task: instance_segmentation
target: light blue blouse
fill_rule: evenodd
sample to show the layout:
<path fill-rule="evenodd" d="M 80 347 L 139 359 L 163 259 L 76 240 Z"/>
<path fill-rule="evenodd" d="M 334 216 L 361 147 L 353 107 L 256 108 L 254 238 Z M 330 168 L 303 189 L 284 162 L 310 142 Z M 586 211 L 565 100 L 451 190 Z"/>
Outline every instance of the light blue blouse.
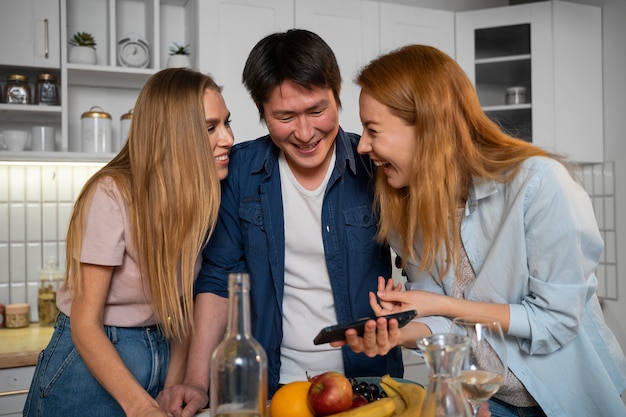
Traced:
<path fill-rule="evenodd" d="M 603 247 L 590 200 L 586 192 L 559 162 L 549 158 L 533 157 L 524 162 L 518 174 L 508 184 L 474 178 L 461 227 L 461 237 L 469 259 L 476 274 L 476 280 L 465 289 L 464 297 L 469 300 L 510 304 L 510 328 L 506 336 L 508 365 L 549 417 L 578 416 L 626 416 L 626 408 L 619 395 L 626 389 L 626 359 L 616 339 L 605 323 L 596 293 L 597 281 L 595 272 Z M 454 267 L 440 282 L 439 270 L 419 272 L 421 245 L 417 241 L 414 246 L 418 261 L 407 259 L 407 289 L 421 289 L 449 295 L 454 278 Z M 448 332 L 451 321 L 446 317 L 433 316 L 417 319 L 430 327 L 433 333 Z M 398 254 L 401 249 L 396 239 L 392 239 L 392 247 Z"/>

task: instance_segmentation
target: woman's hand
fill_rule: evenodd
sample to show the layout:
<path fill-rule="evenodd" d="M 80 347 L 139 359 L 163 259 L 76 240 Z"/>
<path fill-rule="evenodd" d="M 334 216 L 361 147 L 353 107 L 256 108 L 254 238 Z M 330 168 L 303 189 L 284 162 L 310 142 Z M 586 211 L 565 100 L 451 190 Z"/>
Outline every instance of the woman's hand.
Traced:
<path fill-rule="evenodd" d="M 379 277 L 378 289 L 376 294 L 370 292 L 369 297 L 370 305 L 376 316 L 380 316 L 414 309 L 420 312 L 417 306 L 419 299 L 419 295 L 414 293 L 418 291 L 402 291 L 402 284 L 394 285 L 392 278 L 385 282 L 385 278 Z"/>
<path fill-rule="evenodd" d="M 196 414 L 196 412 L 207 404 L 209 400 L 206 389 L 200 386 L 189 384 L 180 384 L 165 388 L 157 397 L 157 400 L 163 409 L 167 411 L 168 417 L 190 417 Z"/>
<path fill-rule="evenodd" d="M 391 278 L 387 280 L 384 277 L 380 276 L 378 278 L 378 292 L 383 292 L 402 291 L 402 284 L 395 285 L 393 279 Z M 396 312 L 401 310 L 393 310 L 396 306 L 393 302 L 387 301 L 383 301 L 379 300 L 377 304 L 386 312 L 379 314 L 378 315 L 377 310 L 374 310 L 377 316 L 389 314 Z M 371 294 L 370 296 L 370 304 L 371 302 Z"/>

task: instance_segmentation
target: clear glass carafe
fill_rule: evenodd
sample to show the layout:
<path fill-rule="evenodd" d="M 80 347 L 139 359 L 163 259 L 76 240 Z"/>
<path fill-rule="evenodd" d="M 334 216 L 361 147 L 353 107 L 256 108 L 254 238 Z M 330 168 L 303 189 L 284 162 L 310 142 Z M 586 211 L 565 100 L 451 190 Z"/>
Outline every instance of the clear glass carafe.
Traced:
<path fill-rule="evenodd" d="M 460 366 L 469 352 L 470 342 L 468 336 L 457 334 L 436 334 L 416 340 L 418 346 L 422 353 L 429 369 L 429 382 L 420 417 L 473 417 L 468 403 L 463 393 L 458 378 L 460 374 Z"/>
<path fill-rule="evenodd" d="M 265 417 L 267 413 L 267 359 L 266 354 L 262 347 L 253 337 L 251 333 L 249 295 L 249 277 L 247 273 L 234 273 L 229 275 L 229 296 L 228 319 L 226 331 L 224 338 L 214 351 L 211 360 L 210 383 L 210 405 L 212 416 L 219 417 Z"/>

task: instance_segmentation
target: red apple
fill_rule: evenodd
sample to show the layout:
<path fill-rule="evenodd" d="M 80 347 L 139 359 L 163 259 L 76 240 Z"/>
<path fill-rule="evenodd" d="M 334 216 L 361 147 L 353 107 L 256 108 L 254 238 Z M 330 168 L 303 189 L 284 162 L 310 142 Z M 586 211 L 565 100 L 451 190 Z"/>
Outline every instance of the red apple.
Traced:
<path fill-rule="evenodd" d="M 352 404 L 351 409 L 357 408 L 364 405 L 367 405 L 369 402 L 364 396 L 360 394 L 355 392 L 354 394 L 353 392 Z"/>
<path fill-rule="evenodd" d="M 311 385 L 309 389 L 307 398 L 309 406 L 316 416 L 320 417 L 342 412 L 351 408 L 353 399 L 353 395 L 352 386 L 350 382 L 345 376 L 338 372 L 330 371 L 315 376 L 310 379 Z"/>

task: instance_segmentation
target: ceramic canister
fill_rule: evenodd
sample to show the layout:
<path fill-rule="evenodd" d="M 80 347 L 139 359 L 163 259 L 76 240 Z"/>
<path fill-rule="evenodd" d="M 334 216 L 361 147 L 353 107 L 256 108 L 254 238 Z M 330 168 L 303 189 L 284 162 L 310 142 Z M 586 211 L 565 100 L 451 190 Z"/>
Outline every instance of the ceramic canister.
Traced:
<path fill-rule="evenodd" d="M 97 106 L 92 106 L 90 110 L 82 114 L 81 118 L 82 140 L 82 152 L 91 153 L 112 153 L 112 145 L 111 117 L 110 115 Z"/>
<path fill-rule="evenodd" d="M 133 109 L 129 109 L 128 113 L 123 114 L 120 119 L 120 140 L 119 149 L 121 149 L 126 143 L 130 126 L 132 119 L 133 113 Z"/>

